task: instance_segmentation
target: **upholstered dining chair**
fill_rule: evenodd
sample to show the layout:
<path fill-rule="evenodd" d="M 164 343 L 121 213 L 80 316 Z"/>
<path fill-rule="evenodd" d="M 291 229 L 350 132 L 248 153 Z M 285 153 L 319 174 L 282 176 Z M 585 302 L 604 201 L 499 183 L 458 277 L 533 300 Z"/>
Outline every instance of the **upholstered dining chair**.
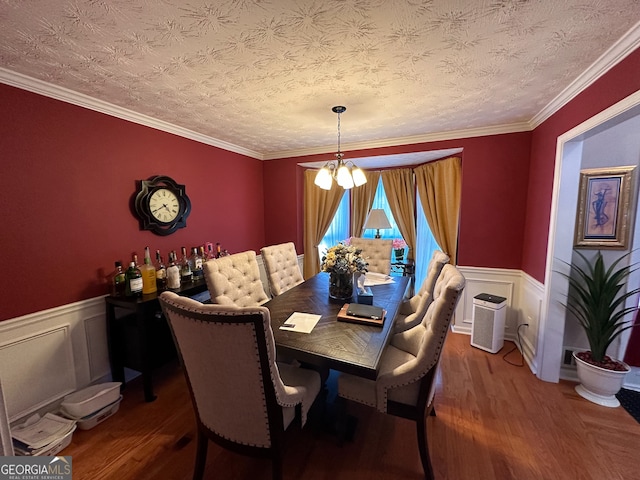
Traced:
<path fill-rule="evenodd" d="M 380 273 L 388 275 L 391 270 L 391 261 L 393 240 L 377 239 L 369 239 L 358 237 L 351 237 L 350 244 L 355 247 L 362 250 L 362 256 L 369 263 L 368 271 L 373 272 Z"/>
<path fill-rule="evenodd" d="M 425 315 L 426 311 L 432 300 L 433 296 L 433 290 L 437 279 L 444 265 L 450 262 L 449 256 L 438 250 L 434 252 L 428 265 L 427 274 L 418 292 L 410 298 L 405 300 L 400 306 L 394 321 L 394 332 L 398 333 L 413 327 L 419 323 Z"/>
<path fill-rule="evenodd" d="M 465 278 L 454 266 L 447 264 L 443 268 L 434 288 L 433 299 L 421 323 L 410 329 L 394 335 L 390 344 L 383 353 L 377 378 L 373 380 L 341 373 L 338 379 L 338 395 L 345 399 L 355 401 L 375 408 L 381 412 L 416 421 L 418 446 L 425 477 L 433 480 L 433 471 L 428 449 L 426 419 L 433 406 L 434 380 L 443 346 L 448 332 L 455 308 L 465 285 Z"/>
<path fill-rule="evenodd" d="M 262 283 L 255 252 L 251 250 L 222 257 L 208 261 L 203 264 L 204 275 L 211 299 L 212 304 L 231 305 L 239 307 L 245 307 L 261 305 L 269 300 Z"/>
<path fill-rule="evenodd" d="M 308 412 L 321 388 L 321 379 L 317 372 L 287 364 L 277 364 L 275 343 L 268 309 L 260 306 L 240 308 L 235 306 L 203 304 L 171 292 L 164 292 L 159 297 L 161 306 L 170 327 L 188 385 L 197 423 L 197 447 L 193 480 L 203 479 L 209 440 L 237 453 L 271 458 L 273 479 L 282 479 L 283 446 L 285 429 L 295 420 L 304 426 Z"/>
<path fill-rule="evenodd" d="M 304 281 L 303 276 L 298 263 L 297 253 L 293 242 L 289 242 L 276 245 L 262 247 L 261 254 L 267 277 L 270 291 L 273 297 L 277 296 L 281 294 Z"/>

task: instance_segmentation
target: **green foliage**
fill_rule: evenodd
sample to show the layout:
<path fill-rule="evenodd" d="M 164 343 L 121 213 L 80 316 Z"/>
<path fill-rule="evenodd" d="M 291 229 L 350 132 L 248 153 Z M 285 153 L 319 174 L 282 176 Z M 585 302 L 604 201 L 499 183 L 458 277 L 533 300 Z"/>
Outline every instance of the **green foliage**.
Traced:
<path fill-rule="evenodd" d="M 636 307 L 623 307 L 626 299 L 640 292 L 640 288 L 635 289 L 622 293 L 628 277 L 633 271 L 634 265 L 618 267 L 618 265 L 629 253 L 617 259 L 609 268 L 605 267 L 602 255 L 599 250 L 592 262 L 581 252 L 576 251 L 583 261 L 583 266 L 562 262 L 570 267 L 571 276 L 560 273 L 568 280 L 570 288 L 565 308 L 575 316 L 585 332 L 588 339 L 593 360 L 597 362 L 602 362 L 609 346 L 616 337 L 633 326 L 624 317 L 638 308 Z"/>

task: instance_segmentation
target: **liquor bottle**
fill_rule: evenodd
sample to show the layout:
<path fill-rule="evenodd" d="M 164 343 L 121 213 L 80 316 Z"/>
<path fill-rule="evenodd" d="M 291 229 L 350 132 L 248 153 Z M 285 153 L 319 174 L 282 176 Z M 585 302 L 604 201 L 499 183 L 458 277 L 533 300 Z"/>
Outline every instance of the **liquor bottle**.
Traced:
<path fill-rule="evenodd" d="M 207 246 L 208 250 L 207 255 L 207 260 L 210 260 L 215 258 L 215 256 L 213 252 L 213 245 L 210 243 L 208 243 Z"/>
<path fill-rule="evenodd" d="M 199 253 L 202 258 L 202 260 L 203 264 L 207 262 L 209 260 L 205 251 L 205 247 L 202 245 L 200 246 L 199 247 Z"/>
<path fill-rule="evenodd" d="M 138 258 L 136 252 L 132 253 L 132 260 L 134 263 L 136 268 L 139 268 L 140 266 L 138 262 Z"/>
<path fill-rule="evenodd" d="M 203 261 L 201 256 L 199 255 L 197 247 L 192 247 L 191 251 L 191 255 L 189 259 L 190 265 L 191 270 L 193 275 L 193 281 L 197 281 L 203 278 Z"/>
<path fill-rule="evenodd" d="M 186 251 L 186 247 L 183 246 L 181 250 L 182 252 L 182 257 L 180 263 L 181 284 L 187 284 L 193 280 L 193 273 L 191 269 L 190 263 Z"/>
<path fill-rule="evenodd" d="M 180 269 L 176 262 L 176 252 L 169 252 L 169 264 L 166 270 L 167 287 L 171 289 L 179 289 L 181 284 L 181 280 Z"/>
<path fill-rule="evenodd" d="M 125 296 L 126 284 L 125 271 L 123 270 L 121 261 L 115 261 L 115 270 L 112 277 L 111 294 L 114 296 Z"/>
<path fill-rule="evenodd" d="M 131 261 L 129 267 L 125 273 L 125 295 L 135 297 L 142 297 L 143 283 L 142 275 L 140 271 L 136 266 L 134 261 Z"/>
<path fill-rule="evenodd" d="M 142 275 L 143 283 L 143 294 L 149 294 L 157 292 L 156 275 L 156 270 L 151 261 L 150 252 L 148 245 L 145 249 L 144 264 L 139 267 L 139 269 Z"/>
<path fill-rule="evenodd" d="M 216 258 L 220 258 L 221 254 L 221 247 L 220 243 L 216 243 Z"/>
<path fill-rule="evenodd" d="M 156 282 L 158 290 L 165 290 L 167 287 L 166 268 L 159 250 L 156 250 Z"/>

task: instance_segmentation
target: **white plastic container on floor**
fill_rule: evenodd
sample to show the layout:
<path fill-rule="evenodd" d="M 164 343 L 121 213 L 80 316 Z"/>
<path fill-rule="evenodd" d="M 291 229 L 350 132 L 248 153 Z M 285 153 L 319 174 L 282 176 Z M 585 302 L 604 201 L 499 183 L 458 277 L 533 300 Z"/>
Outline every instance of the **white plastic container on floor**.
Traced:
<path fill-rule="evenodd" d="M 77 425 L 79 429 L 84 430 L 88 430 L 92 428 L 101 423 L 112 416 L 118 411 L 120 403 L 122 399 L 122 395 L 120 395 L 119 399 L 111 404 L 108 405 L 94 413 L 86 417 L 77 420 Z"/>
<path fill-rule="evenodd" d="M 120 382 L 109 382 L 90 386 L 66 396 L 61 405 L 62 410 L 67 414 L 73 418 L 78 419 L 91 415 L 118 401 L 120 397 Z"/>

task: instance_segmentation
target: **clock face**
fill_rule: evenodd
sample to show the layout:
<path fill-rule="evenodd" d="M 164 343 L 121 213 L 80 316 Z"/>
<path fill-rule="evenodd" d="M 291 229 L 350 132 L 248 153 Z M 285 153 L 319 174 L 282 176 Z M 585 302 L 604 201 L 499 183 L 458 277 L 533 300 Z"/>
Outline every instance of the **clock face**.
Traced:
<path fill-rule="evenodd" d="M 177 196 L 171 191 L 161 187 L 153 192 L 149 199 L 149 210 L 151 214 L 158 222 L 165 223 L 170 223 L 176 219 L 180 211 L 180 205 Z"/>
<path fill-rule="evenodd" d="M 186 221 L 191 209 L 191 204 L 185 190 L 185 186 L 177 183 L 168 176 L 156 176 L 148 180 L 140 180 L 136 195 L 133 201 L 133 210 L 140 222 L 140 229 L 149 230 L 158 235 L 170 235 L 178 229 L 186 227 Z"/>

